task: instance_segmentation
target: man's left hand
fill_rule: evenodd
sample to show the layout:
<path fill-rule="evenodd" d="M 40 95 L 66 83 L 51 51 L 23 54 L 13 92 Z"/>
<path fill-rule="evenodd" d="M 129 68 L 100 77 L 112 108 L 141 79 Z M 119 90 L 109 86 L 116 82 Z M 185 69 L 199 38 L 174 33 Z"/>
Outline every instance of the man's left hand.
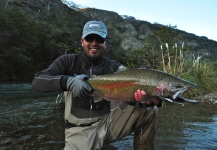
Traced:
<path fill-rule="evenodd" d="M 134 93 L 134 97 L 136 101 L 141 103 L 142 98 L 143 99 L 146 99 L 147 95 L 147 93 L 143 90 L 139 90 L 139 89 Z M 156 99 L 151 101 L 146 101 L 142 104 L 144 104 L 148 106 L 154 106 L 155 105 L 159 107 L 161 106 L 161 102 L 159 100 Z"/>

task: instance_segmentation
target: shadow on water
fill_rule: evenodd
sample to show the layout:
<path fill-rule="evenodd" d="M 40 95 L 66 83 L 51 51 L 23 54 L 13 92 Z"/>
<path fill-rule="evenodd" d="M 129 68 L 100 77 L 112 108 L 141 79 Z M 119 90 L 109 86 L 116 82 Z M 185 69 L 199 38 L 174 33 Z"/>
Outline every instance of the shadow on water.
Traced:
<path fill-rule="evenodd" d="M 61 149 L 64 145 L 64 125 L 63 114 L 64 108 L 55 104 L 55 98 L 57 94 L 45 94 L 37 93 L 31 90 L 31 85 L 27 84 L 21 84 L 17 85 L 14 84 L 10 85 L 0 85 L 0 122 L 0 145 L 1 149 Z"/>
<path fill-rule="evenodd" d="M 39 149 L 58 150 L 64 148 L 64 130 L 65 126 L 64 121 L 64 105 L 55 105 L 55 100 L 58 93 L 48 94 L 37 93 L 31 90 L 31 84 L 0 84 L 0 146 L 1 150 L 16 149 L 24 150 L 25 149 L 30 150 Z M 199 105 L 186 104 L 184 106 L 165 103 L 164 107 L 159 109 L 159 120 L 156 144 L 158 150 L 165 149 L 215 149 L 217 141 L 217 113 L 215 105 L 197 104 Z M 105 146 L 102 150 L 129 150 L 133 149 L 133 135 L 129 135 L 121 140 Z"/>

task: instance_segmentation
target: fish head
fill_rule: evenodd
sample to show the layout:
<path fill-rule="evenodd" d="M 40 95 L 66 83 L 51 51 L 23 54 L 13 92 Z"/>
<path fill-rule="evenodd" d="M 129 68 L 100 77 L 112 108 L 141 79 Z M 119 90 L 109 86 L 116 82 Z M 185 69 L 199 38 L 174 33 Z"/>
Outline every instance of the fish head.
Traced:
<path fill-rule="evenodd" d="M 168 80 L 163 80 L 158 83 L 155 88 L 155 90 L 156 94 L 160 97 L 165 97 L 169 98 L 168 97 L 172 99 L 173 100 L 174 100 L 178 97 L 182 97 L 182 94 L 189 90 L 190 89 L 194 88 L 198 85 L 194 84 L 196 83 L 190 82 L 180 78 L 176 78 L 175 80 L 171 80 L 171 79 L 167 81 Z"/>

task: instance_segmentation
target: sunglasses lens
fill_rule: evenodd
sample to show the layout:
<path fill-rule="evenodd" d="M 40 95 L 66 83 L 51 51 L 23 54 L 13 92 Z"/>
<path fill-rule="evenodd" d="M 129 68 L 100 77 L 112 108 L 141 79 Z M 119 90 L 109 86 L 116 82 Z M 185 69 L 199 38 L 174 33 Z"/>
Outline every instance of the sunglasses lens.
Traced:
<path fill-rule="evenodd" d="M 103 44 L 105 41 L 105 39 L 101 37 L 97 37 L 99 38 L 96 38 L 96 42 L 101 43 L 99 44 Z"/>
<path fill-rule="evenodd" d="M 89 43 L 94 41 L 95 39 L 95 43 L 96 42 L 100 44 L 103 44 L 105 41 L 105 39 L 99 36 L 95 35 L 89 35 L 84 38 L 86 42 L 90 42 Z"/>

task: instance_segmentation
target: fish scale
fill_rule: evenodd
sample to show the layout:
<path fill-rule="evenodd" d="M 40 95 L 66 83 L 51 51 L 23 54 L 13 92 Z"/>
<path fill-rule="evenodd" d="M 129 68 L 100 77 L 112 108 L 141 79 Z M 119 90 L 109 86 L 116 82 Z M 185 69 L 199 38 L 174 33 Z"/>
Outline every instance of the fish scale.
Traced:
<path fill-rule="evenodd" d="M 134 94 L 138 89 L 146 91 L 147 95 L 150 97 L 154 98 L 159 97 L 163 100 L 169 99 L 173 101 L 178 97 L 182 98 L 182 94 L 188 90 L 197 86 L 195 83 L 191 82 L 188 81 L 178 77 L 161 71 L 149 69 L 141 68 L 134 69 L 136 68 L 132 69 L 127 69 L 123 71 L 112 74 L 103 75 L 99 76 L 95 76 L 91 78 L 89 78 L 88 82 L 93 88 L 97 94 L 98 95 L 104 99 L 112 101 L 115 100 L 130 101 L 134 101 Z"/>

